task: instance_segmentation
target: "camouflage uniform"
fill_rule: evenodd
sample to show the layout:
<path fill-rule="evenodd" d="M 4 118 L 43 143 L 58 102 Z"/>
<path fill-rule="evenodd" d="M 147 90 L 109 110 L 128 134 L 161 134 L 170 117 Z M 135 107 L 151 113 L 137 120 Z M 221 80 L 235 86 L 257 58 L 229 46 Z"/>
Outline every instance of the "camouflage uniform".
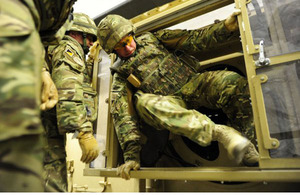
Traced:
<path fill-rule="evenodd" d="M 212 139 L 212 131 L 215 125 L 207 116 L 202 114 L 195 110 L 200 106 L 204 106 L 213 109 L 222 109 L 236 128 L 246 134 L 249 139 L 253 139 L 253 123 L 252 112 L 249 97 L 248 85 L 246 79 L 234 72 L 222 70 L 223 71 L 210 71 L 202 73 L 198 73 L 199 61 L 185 54 L 191 54 L 214 47 L 221 43 L 233 38 L 235 34 L 227 31 L 224 25 L 224 21 L 206 28 L 195 30 L 163 30 L 153 33 L 145 33 L 134 39 L 137 45 L 135 53 L 127 59 L 123 59 L 122 63 L 118 66 L 112 67 L 114 72 L 112 86 L 111 111 L 120 145 L 124 152 L 124 157 L 125 161 L 133 160 L 138 162 L 141 147 L 139 142 L 140 136 L 136 117 L 130 113 L 130 108 L 127 88 L 133 77 L 137 82 L 131 82 L 138 90 L 134 96 L 134 100 L 138 116 L 150 125 L 158 129 L 166 129 L 176 134 L 183 135 L 203 146 L 209 145 Z M 130 33 L 134 32 L 134 28 L 129 25 L 125 25 L 122 29 L 117 26 L 118 22 L 114 21 L 120 19 L 111 17 L 107 20 L 111 23 L 101 22 L 99 25 L 98 35 L 106 52 L 110 53 L 115 44 L 119 42 L 121 38 Z M 115 28 L 114 33 L 106 34 L 108 28 Z"/>
<path fill-rule="evenodd" d="M 67 177 L 66 166 L 65 137 L 66 133 L 85 131 L 93 132 L 93 127 L 92 123 L 96 118 L 96 112 L 94 102 L 94 97 L 96 96 L 96 92 L 91 88 L 92 76 L 92 72 L 86 67 L 85 56 L 83 48 L 75 39 L 68 35 L 65 35 L 62 41 L 60 41 L 59 45 L 49 47 L 48 52 L 50 60 L 49 66 L 52 78 L 58 90 L 58 104 L 52 109 L 43 113 L 42 119 L 46 132 L 47 139 L 46 150 L 46 157 L 44 161 L 44 165 L 46 172 L 46 189 L 49 191 L 67 191 Z M 82 21 L 83 25 L 88 22 L 91 26 L 89 31 L 87 33 L 94 35 L 96 38 L 96 26 L 93 21 L 84 14 L 74 13 L 74 21 L 73 26 L 69 30 L 82 32 L 86 32 L 86 27 L 82 29 L 78 26 L 78 22 Z M 85 21 L 87 17 L 89 20 Z"/>
<path fill-rule="evenodd" d="M 63 1 L 57 0 L 32 0 L 14 1 L 0 0 L 0 67 L 1 71 L 0 76 L 0 159 L 0 191 L 44 191 L 44 182 L 42 178 L 42 172 L 43 168 L 42 164 L 44 154 L 42 149 L 43 145 L 43 129 L 41 125 L 39 108 L 41 87 L 40 74 L 44 59 L 44 49 L 41 41 L 46 41 L 43 43 L 50 43 L 54 41 L 53 37 L 58 28 L 65 22 L 71 10 L 74 0 Z"/>

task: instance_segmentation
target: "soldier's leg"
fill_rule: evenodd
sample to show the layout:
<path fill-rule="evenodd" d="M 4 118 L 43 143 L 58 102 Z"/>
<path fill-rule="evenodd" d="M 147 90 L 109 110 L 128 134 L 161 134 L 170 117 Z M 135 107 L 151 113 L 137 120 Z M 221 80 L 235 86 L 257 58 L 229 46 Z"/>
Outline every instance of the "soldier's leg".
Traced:
<path fill-rule="evenodd" d="M 135 93 L 136 103 L 136 108 L 139 116 L 147 123 L 157 129 L 167 129 L 173 133 L 185 136 L 202 146 L 208 146 L 213 139 L 219 142 L 227 149 L 230 158 L 234 160 L 238 163 L 240 163 L 246 151 L 249 141 L 241 136 L 238 132 L 232 128 L 222 125 L 216 125 L 206 116 L 194 110 L 187 110 L 185 104 L 181 98 L 174 96 L 160 96 L 152 94 L 146 94 L 139 92 Z"/>
<path fill-rule="evenodd" d="M 17 138 L 13 138 L 2 142 L 0 142 L 0 191 L 13 192 L 44 192 L 44 181 L 42 177 L 43 168 L 41 163 L 43 159 L 44 152 L 43 151 L 43 137 L 40 135 L 28 135 L 26 136 L 22 136 Z"/>
<path fill-rule="evenodd" d="M 45 191 L 48 192 L 67 192 L 68 188 L 67 181 L 66 155 L 65 146 L 65 137 L 59 134 L 57 125 L 56 112 L 55 108 L 51 109 L 52 110 L 42 112 L 42 120 L 45 131 L 46 142 L 44 150 L 45 150 L 44 167 Z"/>
<path fill-rule="evenodd" d="M 252 142 L 247 149 L 246 154 L 243 159 L 244 164 L 249 165 L 254 165 L 258 162 L 259 156 L 258 152 L 256 150 L 254 145 L 256 142 L 255 132 L 254 127 L 252 110 L 247 80 L 243 77 L 235 72 L 229 71 L 211 71 L 200 74 L 187 84 L 183 88 L 181 92 L 184 99 L 194 105 L 207 107 L 213 109 L 221 109 L 226 114 L 230 121 L 229 120 L 230 125 L 239 131 Z"/>
<path fill-rule="evenodd" d="M 165 129 L 171 131 L 172 133 L 185 136 L 202 146 L 206 146 L 210 144 L 212 136 L 212 130 L 215 124 L 206 116 L 200 113 L 195 110 L 187 110 L 184 101 L 180 97 L 174 96 L 163 96 L 145 93 L 137 92 L 134 96 L 136 104 L 136 109 L 138 114 L 145 122 L 159 130 Z"/>
<path fill-rule="evenodd" d="M 253 143 L 256 143 L 255 129 L 254 127 L 253 114 L 250 97 L 250 94 L 247 81 L 244 77 L 240 77 L 234 81 L 234 80 L 228 82 L 234 82 L 231 84 L 236 85 L 236 89 L 230 93 L 231 97 L 226 105 L 222 108 L 223 112 L 227 115 L 230 120 L 231 124 L 231 126 L 237 129 L 241 129 L 242 133 Z"/>
<path fill-rule="evenodd" d="M 183 97 L 186 101 L 190 103 L 198 106 L 202 106 L 213 109 L 221 109 L 226 114 L 230 121 L 230 126 L 231 126 L 238 130 L 248 138 L 251 142 L 255 143 L 255 135 L 251 103 L 247 80 L 242 76 L 235 72 L 221 70 L 223 71 L 213 71 L 205 72 L 201 74 L 196 78 L 183 87 L 182 91 Z"/>
<path fill-rule="evenodd" d="M 66 158 L 66 154 L 65 149 L 64 140 L 58 139 L 49 139 L 48 137 L 48 145 L 47 145 L 45 150 L 46 152 L 44 162 L 44 167 L 45 171 L 44 175 L 45 181 L 45 191 L 48 192 L 67 192 L 68 188 L 67 181 L 67 175 Z"/>

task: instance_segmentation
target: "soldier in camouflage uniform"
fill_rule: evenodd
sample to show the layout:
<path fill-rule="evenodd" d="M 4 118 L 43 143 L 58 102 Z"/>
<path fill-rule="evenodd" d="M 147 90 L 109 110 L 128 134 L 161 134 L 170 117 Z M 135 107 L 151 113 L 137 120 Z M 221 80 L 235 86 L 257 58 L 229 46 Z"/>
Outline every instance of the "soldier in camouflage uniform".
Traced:
<path fill-rule="evenodd" d="M 53 42 L 57 31 L 65 22 L 68 17 L 75 0 L 68 0 L 64 1 L 58 0 L 16 0 L 12 1 L 4 0 L 0 0 L 0 67 L 1 71 L 0 76 L 0 178 L 0 191 L 20 191 L 24 192 L 35 191 L 44 191 L 43 170 L 43 130 L 40 119 L 40 113 L 39 109 L 41 88 L 41 71 L 44 60 L 44 51 L 43 44 L 48 44 Z"/>
<path fill-rule="evenodd" d="M 48 53 L 50 60 L 49 67 L 52 78 L 58 90 L 58 102 L 55 108 L 43 113 L 42 118 L 47 137 L 46 156 L 44 164 L 46 172 L 46 189 L 49 191 L 53 190 L 60 191 L 67 191 L 67 177 L 66 166 L 65 137 L 66 133 L 75 132 L 82 150 L 82 154 L 81 161 L 85 163 L 89 163 L 95 159 L 99 153 L 99 147 L 97 142 L 93 135 L 93 121 L 95 121 L 97 114 L 95 108 L 94 99 L 97 93 L 91 88 L 92 76 L 91 69 L 87 68 L 85 60 L 85 55 L 89 52 L 89 48 L 97 38 L 96 26 L 93 20 L 83 13 L 73 13 L 73 24 L 64 37 L 57 46 L 49 46 Z"/>
<path fill-rule="evenodd" d="M 254 140 L 254 133 L 252 113 L 249 97 L 248 85 L 245 78 L 234 72 L 222 70 L 198 73 L 199 62 L 191 57 L 184 60 L 185 53 L 193 53 L 211 48 L 233 37 L 233 32 L 238 30 L 236 15 L 240 12 L 235 12 L 223 22 L 218 23 L 209 27 L 191 31 L 181 30 L 161 30 L 154 33 L 145 33 L 138 37 L 134 36 L 135 28 L 129 20 L 117 15 L 108 15 L 98 24 L 98 36 L 101 45 L 107 53 L 115 52 L 121 59 L 122 63 L 111 68 L 114 72 L 113 76 L 111 102 L 111 111 L 116 131 L 123 153 L 125 163 L 118 168 L 118 172 L 124 179 L 130 179 L 129 170 L 140 168 L 140 160 L 139 153 L 141 149 L 140 140 L 140 133 L 138 129 L 137 119 L 130 108 L 130 99 L 127 86 L 133 87 L 137 91 L 133 98 L 138 116 L 150 125 L 159 130 L 165 129 L 177 134 L 185 136 L 202 146 L 208 146 L 214 139 L 226 147 L 230 157 L 239 163 L 243 160 L 246 164 L 252 165 L 258 162 L 258 154 L 253 144 L 233 128 L 223 125 L 217 125 L 206 116 L 195 110 L 199 106 L 204 106 L 213 109 L 222 109 L 235 127 L 250 139 Z"/>

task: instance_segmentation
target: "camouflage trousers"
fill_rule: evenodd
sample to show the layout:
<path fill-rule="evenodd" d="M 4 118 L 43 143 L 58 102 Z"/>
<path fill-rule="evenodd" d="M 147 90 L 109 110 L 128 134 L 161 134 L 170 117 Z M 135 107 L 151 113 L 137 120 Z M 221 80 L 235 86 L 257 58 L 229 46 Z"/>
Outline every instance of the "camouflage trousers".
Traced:
<path fill-rule="evenodd" d="M 48 138 L 47 141 L 47 145 L 45 148 L 45 152 L 46 152 L 44 160 L 44 171 L 45 187 L 45 191 L 48 192 L 67 192 L 68 188 L 67 179 L 66 155 L 65 148 L 65 142 L 63 138 L 62 136 L 62 138 L 52 139 Z"/>
<path fill-rule="evenodd" d="M 250 140 L 253 142 L 255 139 L 252 110 L 249 94 L 248 84 L 246 79 L 235 72 L 227 71 L 210 71 L 195 75 L 176 95 L 170 96 L 166 96 L 144 93 L 139 91 L 134 95 L 136 104 L 136 109 L 138 114 L 145 122 L 159 130 L 162 129 L 166 129 L 173 133 L 185 136 L 202 146 L 206 146 L 210 144 L 212 137 L 212 132 L 215 123 L 207 116 L 197 111 L 196 109 L 202 106 L 211 109 L 220 109 L 225 113 L 228 118 L 228 125 L 233 127 L 239 131 Z"/>
<path fill-rule="evenodd" d="M 44 155 L 43 148 L 44 141 L 42 135 L 27 135 L 16 138 L 14 138 L 1 142 L 0 143 L 0 191 L 5 192 L 44 192 L 44 181 L 42 177 L 43 167 L 41 163 Z"/>
<path fill-rule="evenodd" d="M 42 120 L 45 130 L 46 143 L 44 149 L 45 150 L 44 167 L 45 191 L 48 192 L 67 192 L 68 188 L 67 179 L 66 154 L 65 147 L 65 136 L 59 134 L 57 125 L 56 114 L 55 108 L 50 110 L 42 113 Z"/>

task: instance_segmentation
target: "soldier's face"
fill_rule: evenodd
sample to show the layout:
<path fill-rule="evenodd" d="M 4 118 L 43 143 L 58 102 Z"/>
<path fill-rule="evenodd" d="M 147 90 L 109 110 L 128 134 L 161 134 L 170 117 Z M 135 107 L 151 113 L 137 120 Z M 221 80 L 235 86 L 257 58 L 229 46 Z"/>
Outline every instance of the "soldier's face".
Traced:
<path fill-rule="evenodd" d="M 116 45 L 114 49 L 118 55 L 120 57 L 125 58 L 129 57 L 133 54 L 136 49 L 136 44 L 134 40 L 132 35 L 127 35 L 117 44 Z"/>
<path fill-rule="evenodd" d="M 92 35 L 87 35 L 86 38 L 86 44 L 89 49 L 93 44 L 94 42 L 93 43 L 93 39 Z M 82 35 L 81 35 L 77 41 L 82 45 L 84 45 L 84 39 Z"/>
<path fill-rule="evenodd" d="M 82 34 L 81 33 L 77 33 L 77 32 L 75 33 L 70 33 L 70 37 L 71 36 L 75 39 L 76 39 L 79 44 L 83 45 L 84 43 L 84 39 Z M 93 40 L 93 36 L 89 34 L 87 34 L 86 40 L 86 44 L 89 49 L 93 44 L 94 43 Z"/>
<path fill-rule="evenodd" d="M 88 34 L 86 38 L 87 38 L 87 45 L 89 48 L 93 45 L 94 41 L 93 40 L 93 36 Z"/>

